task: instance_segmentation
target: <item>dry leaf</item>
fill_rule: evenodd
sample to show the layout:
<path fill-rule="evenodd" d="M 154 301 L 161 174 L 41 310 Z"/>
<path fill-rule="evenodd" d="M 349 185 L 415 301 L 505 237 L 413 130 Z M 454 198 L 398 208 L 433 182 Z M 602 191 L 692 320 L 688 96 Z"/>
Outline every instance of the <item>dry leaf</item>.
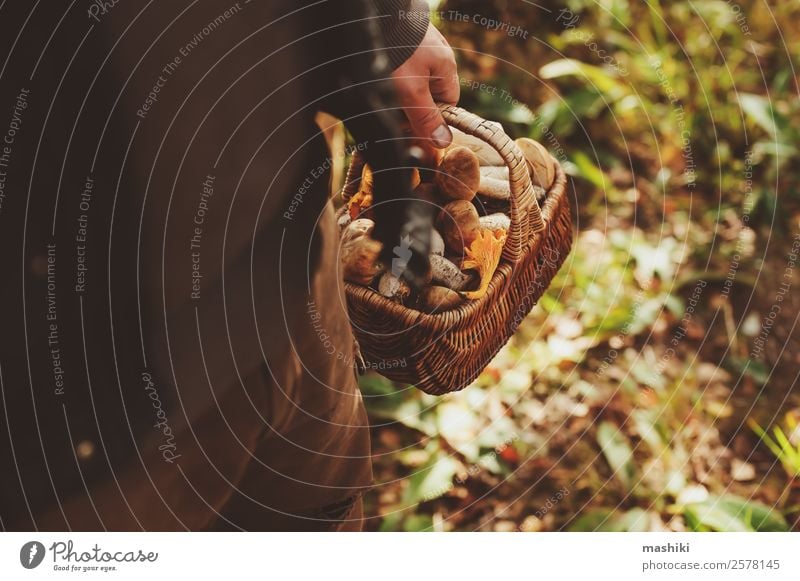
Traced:
<path fill-rule="evenodd" d="M 365 217 L 365 212 L 372 206 L 372 193 L 361 190 L 353 195 L 348 204 L 348 212 L 352 220 L 355 220 L 361 217 Z"/>
<path fill-rule="evenodd" d="M 493 230 L 482 229 L 470 246 L 465 249 L 467 257 L 462 264 L 462 269 L 476 269 L 480 277 L 480 284 L 477 290 L 461 293 L 466 299 L 479 299 L 485 295 L 492 277 L 499 263 L 507 234 L 502 230 Z"/>
<path fill-rule="evenodd" d="M 373 200 L 373 176 L 369 167 L 364 165 L 361 178 L 359 190 L 348 202 L 348 212 L 352 220 L 363 217 L 363 213 L 371 207 Z"/>

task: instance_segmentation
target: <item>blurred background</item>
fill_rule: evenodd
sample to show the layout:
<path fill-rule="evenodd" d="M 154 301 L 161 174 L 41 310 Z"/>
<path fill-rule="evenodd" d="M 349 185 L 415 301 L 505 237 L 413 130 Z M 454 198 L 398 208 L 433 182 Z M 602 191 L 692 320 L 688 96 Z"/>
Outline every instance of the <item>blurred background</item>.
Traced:
<path fill-rule="evenodd" d="M 483 1 L 451 0 L 432 4 L 433 18 L 457 52 L 462 80 L 462 106 L 486 118 L 500 121 L 510 135 L 537 138 L 562 164 L 569 175 L 576 231 L 574 249 L 552 286 L 512 340 L 476 382 L 462 392 L 436 398 L 368 373 L 360 383 L 373 421 L 375 486 L 366 500 L 367 527 L 372 530 L 619 531 L 670 530 L 800 530 L 800 332 L 795 328 L 800 310 L 800 275 L 796 272 L 800 247 L 800 104 L 800 4 L 795 0 L 732 0 L 662 1 L 656 0 Z"/>

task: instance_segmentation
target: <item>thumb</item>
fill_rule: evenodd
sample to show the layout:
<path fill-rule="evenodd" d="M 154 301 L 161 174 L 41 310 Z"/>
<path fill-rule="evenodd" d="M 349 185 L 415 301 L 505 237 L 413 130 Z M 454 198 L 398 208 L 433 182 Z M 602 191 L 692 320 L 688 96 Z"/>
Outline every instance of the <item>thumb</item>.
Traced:
<path fill-rule="evenodd" d="M 413 81 L 403 83 L 403 88 L 399 91 L 398 99 L 408 119 L 414 134 L 421 139 L 429 139 L 436 148 L 445 148 L 452 142 L 452 135 L 438 107 L 434 101 L 428 82 L 428 78 L 420 78 Z"/>

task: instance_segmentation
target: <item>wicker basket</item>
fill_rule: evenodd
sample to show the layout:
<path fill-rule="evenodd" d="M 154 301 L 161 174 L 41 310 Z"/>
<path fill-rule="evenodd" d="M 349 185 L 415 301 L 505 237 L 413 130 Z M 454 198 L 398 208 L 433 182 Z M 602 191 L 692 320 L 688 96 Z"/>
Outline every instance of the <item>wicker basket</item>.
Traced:
<path fill-rule="evenodd" d="M 508 165 L 511 194 L 511 225 L 500 262 L 485 296 L 480 299 L 468 301 L 453 310 L 429 314 L 395 303 L 369 288 L 345 282 L 351 324 L 367 368 L 375 370 L 392 380 L 412 384 L 430 394 L 438 395 L 463 389 L 475 379 L 510 338 L 547 288 L 570 251 L 572 240 L 572 224 L 566 190 L 566 176 L 558 163 L 555 181 L 546 195 L 541 209 L 536 199 L 525 160 L 515 143 L 496 125 L 458 107 L 442 105 L 441 110 L 449 125 L 484 140 L 498 151 Z M 353 195 L 362 162 L 356 157 L 349 171 L 343 196 L 346 201 Z"/>

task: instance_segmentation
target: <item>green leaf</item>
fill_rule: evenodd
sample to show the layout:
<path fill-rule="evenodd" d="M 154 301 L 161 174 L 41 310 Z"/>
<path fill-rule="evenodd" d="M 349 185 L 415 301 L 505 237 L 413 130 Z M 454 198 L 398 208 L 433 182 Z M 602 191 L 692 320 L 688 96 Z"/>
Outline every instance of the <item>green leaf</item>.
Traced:
<path fill-rule="evenodd" d="M 619 24 L 627 29 L 631 20 L 631 11 L 628 0 L 611 0 L 610 5 L 610 9 L 614 22 Z M 613 33 L 609 31 L 609 35 L 610 37 Z"/>
<path fill-rule="evenodd" d="M 590 159 L 586 154 L 580 151 L 576 151 L 572 157 L 572 160 L 578 171 L 578 175 L 595 185 L 598 189 L 605 190 L 606 184 L 604 174 Z"/>
<path fill-rule="evenodd" d="M 577 519 L 573 523 L 568 529 L 571 532 L 593 532 L 599 530 L 609 519 L 613 512 L 613 510 L 604 508 L 590 511 L 582 515 Z"/>
<path fill-rule="evenodd" d="M 452 480 L 460 466 L 459 462 L 449 456 L 443 454 L 416 471 L 409 479 L 409 484 L 403 498 L 404 502 L 410 504 L 415 504 L 435 499 L 447 493 L 453 487 Z"/>
<path fill-rule="evenodd" d="M 477 465 L 493 474 L 502 475 L 508 474 L 509 470 L 502 465 L 495 454 L 490 452 L 491 453 L 484 454 L 477 460 Z"/>
<path fill-rule="evenodd" d="M 773 138 L 777 140 L 779 133 L 777 126 L 777 119 L 770 103 L 769 99 L 763 96 L 749 93 L 739 93 L 739 99 L 741 106 L 744 111 L 753 121 Z"/>
<path fill-rule="evenodd" d="M 419 431 L 433 438 L 437 438 L 439 434 L 435 416 L 423 400 L 415 398 L 416 399 L 410 399 L 396 406 L 394 409 L 388 408 L 382 416 L 396 421 L 408 427 Z"/>
<path fill-rule="evenodd" d="M 667 26 L 665 22 L 664 12 L 663 11 L 658 0 L 645 0 L 650 10 L 652 26 L 655 31 L 659 46 L 668 46 L 668 41 Z"/>
<path fill-rule="evenodd" d="M 753 530 L 764 532 L 784 532 L 789 531 L 789 527 L 783 516 L 774 508 L 757 501 L 747 499 L 734 495 L 724 495 L 720 497 L 709 497 L 709 501 L 715 498 L 718 498 L 719 504 L 728 512 L 746 520 Z"/>
<path fill-rule="evenodd" d="M 645 240 L 636 240 L 631 245 L 630 252 L 637 264 L 637 273 L 644 279 L 649 279 L 658 274 L 662 281 L 671 280 L 680 260 L 676 256 L 680 251 L 679 243 L 673 237 L 664 237 L 656 247 Z"/>
<path fill-rule="evenodd" d="M 479 455 L 479 444 L 476 440 L 476 432 L 480 425 L 479 419 L 476 413 L 463 401 L 451 399 L 438 406 L 436 415 L 438 430 L 441 436 L 470 462 L 475 462 Z"/>
<path fill-rule="evenodd" d="M 540 76 L 545 79 L 551 79 L 572 76 L 588 82 L 590 86 L 611 100 L 616 100 L 629 92 L 615 78 L 617 73 L 573 59 L 558 59 L 543 66 L 540 70 Z"/>
<path fill-rule="evenodd" d="M 404 512 L 397 510 L 392 512 L 384 517 L 379 528 L 379 532 L 395 532 L 401 530 L 401 526 L 404 518 Z"/>
<path fill-rule="evenodd" d="M 721 507 L 717 505 L 705 503 L 687 505 L 685 512 L 689 521 L 694 522 L 709 529 L 722 532 L 752 532 L 752 529 L 743 521 L 727 512 Z M 703 530 L 701 527 L 695 526 L 695 530 Z"/>
<path fill-rule="evenodd" d="M 388 417 L 393 419 L 393 412 L 402 402 L 407 396 L 408 390 L 404 393 L 396 388 L 395 384 L 389 380 L 377 374 L 371 373 L 367 373 L 359 378 L 359 386 L 363 396 L 366 407 L 374 414 L 380 417 Z"/>
<path fill-rule="evenodd" d="M 736 357 L 728 357 L 723 362 L 723 367 L 738 374 L 743 374 L 747 375 L 760 386 L 766 385 L 770 373 L 768 368 L 760 361 L 752 359 L 744 359 Z"/>
<path fill-rule="evenodd" d="M 665 443 L 656 425 L 660 415 L 656 410 L 645 410 L 639 409 L 632 412 L 632 418 L 639 436 L 650 448 L 653 453 L 657 455 L 662 454 L 665 448 Z"/>
<path fill-rule="evenodd" d="M 622 513 L 609 509 L 598 509 L 587 513 L 578 519 L 568 528 L 570 532 L 642 532 L 650 530 L 649 524 L 651 513 L 638 507 Z"/>
<path fill-rule="evenodd" d="M 615 476 L 627 487 L 630 487 L 633 483 L 636 471 L 632 449 L 625 435 L 612 423 L 607 421 L 600 424 L 597 431 L 597 440 L 606 459 L 613 471 Z"/>
<path fill-rule="evenodd" d="M 775 438 L 782 450 L 782 457 L 784 456 L 788 458 L 788 460 L 796 462 L 798 457 L 791 443 L 779 426 L 774 426 L 773 431 Z"/>
<path fill-rule="evenodd" d="M 733 532 L 784 532 L 789 530 L 788 525 L 782 515 L 774 509 L 759 502 L 746 499 L 733 495 L 714 496 L 710 495 L 706 501 L 690 504 L 685 507 L 685 512 L 689 520 L 695 521 L 703 526 L 716 531 Z"/>
<path fill-rule="evenodd" d="M 778 141 L 759 141 L 754 144 L 753 148 L 754 156 L 762 157 L 767 156 L 771 156 L 775 158 L 779 166 L 782 166 L 797 155 L 798 149 L 789 143 Z"/>
<path fill-rule="evenodd" d="M 431 516 L 426 514 L 417 514 L 409 517 L 405 522 L 403 527 L 406 532 L 431 532 L 433 529 L 433 521 Z"/>
<path fill-rule="evenodd" d="M 566 109 L 565 114 L 578 119 L 596 118 L 601 111 L 605 109 L 607 105 L 602 98 L 596 91 L 589 89 L 578 89 L 565 96 L 563 102 L 563 108 Z"/>
<path fill-rule="evenodd" d="M 613 528 L 611 532 L 645 532 L 649 530 L 650 514 L 649 512 L 637 507 L 628 511 L 616 519 L 613 524 Z"/>

